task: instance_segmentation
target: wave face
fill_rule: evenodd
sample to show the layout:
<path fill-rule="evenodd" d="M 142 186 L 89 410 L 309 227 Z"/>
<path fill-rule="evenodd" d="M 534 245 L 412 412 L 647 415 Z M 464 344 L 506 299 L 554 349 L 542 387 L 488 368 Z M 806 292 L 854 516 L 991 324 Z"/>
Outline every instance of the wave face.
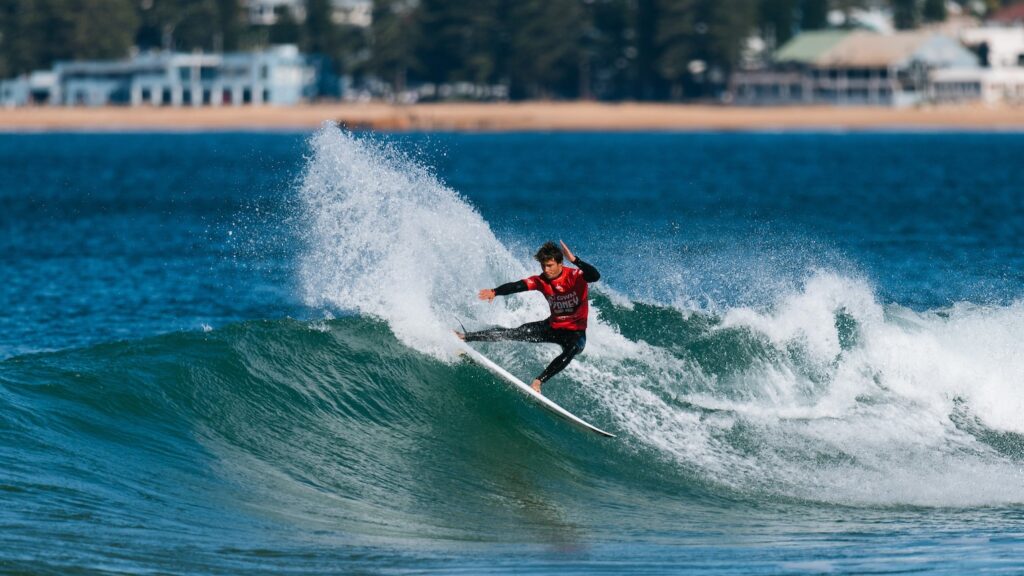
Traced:
<path fill-rule="evenodd" d="M 31 446 L 32 455 L 7 489 L 60 492 L 124 518 L 168 515 L 161 507 L 191 501 L 180 521 L 197 521 L 219 528 L 236 525 L 237 516 L 267 516 L 309 527 L 346 527 L 352 534 L 413 537 L 427 534 L 458 539 L 496 537 L 521 524 L 491 512 L 481 526 L 480 511 L 491 508 L 498 493 L 511 500 L 527 490 L 529 472 L 577 469 L 571 476 L 577 480 L 597 473 L 599 444 L 572 434 L 530 410 L 474 366 L 445 364 L 401 345 L 383 323 L 353 317 L 309 323 L 288 320 L 250 322 L 204 333 L 183 333 L 64 352 L 6 360 L 0 373 L 5 403 L 2 425 L 7 446 Z M 70 485 L 31 479 L 41 465 L 77 453 Z M 208 509 L 224 507 L 234 514 L 223 520 L 205 517 Z M 592 455 L 564 462 L 562 453 L 576 449 Z M 116 502 L 121 499 L 142 498 L 142 509 Z M 122 497 L 109 493 L 115 486 L 131 489 Z M 551 481 L 567 482 L 557 473 Z"/>
<path fill-rule="evenodd" d="M 0 363 L 0 449 L 10 463 L 0 487 L 6 503 L 0 519 L 8 528 L 42 516 L 56 520 L 47 538 L 7 530 L 14 561 L 51 554 L 54 541 L 79 546 L 102 558 L 124 557 L 128 569 L 149 565 L 168 534 L 201 557 L 186 570 L 248 570 L 263 566 L 260 549 L 300 551 L 321 542 L 372 543 L 423 540 L 451 543 L 509 542 L 642 541 L 687 527 L 742 520 L 765 510 L 938 510 L 1024 505 L 1024 355 L 1024 304 L 955 306 L 921 311 L 881 301 L 868 281 L 853 275 L 818 269 L 765 304 L 694 307 L 688 294 L 668 293 L 661 302 L 599 283 L 592 293 L 593 314 L 586 352 L 544 389 L 556 402 L 619 436 L 612 441 L 584 434 L 525 403 L 487 372 L 454 356 L 453 326 L 510 325 L 545 317 L 546 305 L 528 293 L 487 304 L 473 298 L 477 289 L 533 273 L 527 251 L 505 245 L 475 208 L 418 162 L 392 147 L 327 127 L 316 133 L 298 190 L 298 292 L 320 320 L 251 320 L 222 327 L 9 358 Z M 536 374 L 555 352 L 552 346 L 490 342 L 480 349 L 518 375 Z M 136 542 L 129 552 L 117 552 L 126 537 Z"/>
<path fill-rule="evenodd" d="M 635 532 L 648 523 L 654 505 L 667 522 L 725 502 L 961 507 L 1020 504 L 1024 499 L 1020 390 L 1013 385 L 1013 354 L 1007 351 L 1024 309 L 953 309 L 939 315 L 880 308 L 865 297 L 862 311 L 848 298 L 838 313 L 825 304 L 838 304 L 836 289 L 857 290 L 836 278 L 816 278 L 802 294 L 770 314 L 737 309 L 720 318 L 647 304 L 617 305 L 604 295 L 594 298 L 602 320 L 593 340 L 604 340 L 547 389 L 554 399 L 620 435 L 615 442 L 584 434 L 530 406 L 480 368 L 419 352 L 397 339 L 385 322 L 356 316 L 324 321 L 253 321 L 207 332 L 185 333 L 6 360 L 0 369 L 4 408 L 0 424 L 6 447 L 19 455 L 3 489 L 23 504 L 55 499 L 76 512 L 68 518 L 71 534 L 95 521 L 83 508 L 117 524 L 143 520 L 156 529 L 179 522 L 221 532 L 257 519 L 315 529 L 340 529 L 364 539 L 429 537 L 455 541 L 534 540 L 581 528 L 607 534 Z M 537 370 L 545 355 L 524 345 L 488 348 L 514 371 Z M 806 312 L 809 299 L 819 303 L 821 315 Z M 59 461 L 61 473 L 40 475 Z"/>

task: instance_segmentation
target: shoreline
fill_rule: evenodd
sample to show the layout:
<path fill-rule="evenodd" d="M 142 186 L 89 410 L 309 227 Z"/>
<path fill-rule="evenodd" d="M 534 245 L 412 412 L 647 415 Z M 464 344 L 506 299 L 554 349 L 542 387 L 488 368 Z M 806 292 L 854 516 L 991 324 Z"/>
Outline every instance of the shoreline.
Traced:
<path fill-rule="evenodd" d="M 817 106 L 752 108 L 681 104 L 562 102 L 528 102 L 524 103 L 446 103 L 399 106 L 380 103 L 354 104 L 313 104 L 284 108 L 271 107 L 203 108 L 67 108 L 61 107 L 0 109 L 0 133 L 79 131 L 83 132 L 210 131 L 314 130 L 324 122 L 337 122 L 353 130 L 401 132 L 524 132 L 649 131 L 848 131 L 909 130 L 1024 131 L 1024 108 L 971 105 L 898 109 L 866 107 L 831 107 Z"/>

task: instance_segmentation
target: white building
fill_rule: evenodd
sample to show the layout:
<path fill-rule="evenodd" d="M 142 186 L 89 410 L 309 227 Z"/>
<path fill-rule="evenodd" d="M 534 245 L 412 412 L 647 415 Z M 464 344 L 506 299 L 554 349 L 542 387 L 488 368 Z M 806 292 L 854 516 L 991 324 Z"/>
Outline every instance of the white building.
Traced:
<path fill-rule="evenodd" d="M 52 71 L 37 71 L 15 79 L 0 81 L 0 106 L 7 107 L 24 106 L 30 104 L 42 104 L 47 103 L 56 86 L 57 78 Z"/>
<path fill-rule="evenodd" d="M 1001 27 L 989 26 L 964 29 L 960 35 L 961 41 L 967 46 L 980 53 L 984 53 L 987 61 L 982 63 L 992 68 L 1024 67 L 1024 26 L 1010 27 Z"/>
<path fill-rule="evenodd" d="M 739 104 L 764 105 L 809 104 L 906 106 L 925 100 L 929 94 L 929 72 L 949 68 L 977 68 L 977 57 L 952 37 L 928 31 L 901 32 L 890 34 L 882 34 L 861 30 L 831 30 L 800 34 L 777 51 L 773 65 L 769 69 L 735 73 L 731 81 L 733 102 Z"/>
<path fill-rule="evenodd" d="M 1005 104 L 1019 105 L 1024 103 L 1024 26 L 1012 25 L 1007 27 L 999 26 L 973 27 L 960 32 L 961 41 L 983 57 L 983 68 L 958 68 L 934 71 L 931 76 L 931 100 L 941 103 L 957 103 L 977 101 L 990 105 Z"/>
<path fill-rule="evenodd" d="M 50 74 L 48 84 L 34 90 L 15 87 L 3 102 L 8 105 L 43 104 L 68 106 L 147 105 L 158 106 L 293 105 L 310 96 L 315 84 L 315 72 L 295 46 L 279 46 L 261 52 L 226 54 L 145 53 L 126 60 L 69 62 L 57 63 Z M 0 97 L 5 95 L 4 89 L 0 88 Z"/>
<path fill-rule="evenodd" d="M 1002 67 L 1004 68 L 950 69 L 934 71 L 931 78 L 930 99 L 937 103 L 962 103 L 979 101 L 988 105 L 1006 104 L 1017 105 L 1024 104 L 1024 67 Z"/>

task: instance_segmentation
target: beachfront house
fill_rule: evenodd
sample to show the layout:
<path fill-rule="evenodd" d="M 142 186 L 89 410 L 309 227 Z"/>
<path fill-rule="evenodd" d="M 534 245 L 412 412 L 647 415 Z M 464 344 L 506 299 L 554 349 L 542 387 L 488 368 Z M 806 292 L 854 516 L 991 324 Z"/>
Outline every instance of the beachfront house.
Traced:
<path fill-rule="evenodd" d="M 295 46 L 287 45 L 251 53 L 217 54 L 161 52 L 144 53 L 125 60 L 64 62 L 56 63 L 46 85 L 33 91 L 31 85 L 32 77 L 6 82 L 0 85 L 0 104 L 8 106 L 37 105 L 90 106 L 124 105 L 129 106 L 187 106 L 294 105 L 312 96 L 316 85 L 315 71 Z"/>
<path fill-rule="evenodd" d="M 0 81 L 0 107 L 12 107 L 36 104 L 46 104 L 56 85 L 56 75 L 50 71 L 37 71 L 18 78 Z"/>
<path fill-rule="evenodd" d="M 733 103 L 751 105 L 853 105 L 908 106 L 927 100 L 930 95 L 930 76 L 933 71 L 949 68 L 965 69 L 978 67 L 978 57 L 951 36 L 931 31 L 915 31 L 884 34 L 863 30 L 831 30 L 801 34 L 780 48 L 774 57 L 772 64 L 763 70 L 737 72 L 730 81 Z"/>
<path fill-rule="evenodd" d="M 996 11 L 988 20 L 993 26 L 1018 27 L 1024 25 L 1024 4 L 1015 2 Z"/>
<path fill-rule="evenodd" d="M 979 55 L 981 67 L 944 69 L 934 71 L 931 80 L 931 100 L 941 103 L 956 103 L 980 101 L 986 104 L 1024 104 L 1024 25 L 1011 26 L 992 25 L 962 30 L 960 35 L 961 41 Z M 1013 12 L 1004 12 L 1009 16 Z"/>
<path fill-rule="evenodd" d="M 936 103 L 960 103 L 981 102 L 988 105 L 1006 104 L 1015 105 L 1024 105 L 1024 67 L 992 69 L 983 68 L 975 69 L 950 69 L 937 71 L 933 74 L 930 91 L 930 100 Z"/>

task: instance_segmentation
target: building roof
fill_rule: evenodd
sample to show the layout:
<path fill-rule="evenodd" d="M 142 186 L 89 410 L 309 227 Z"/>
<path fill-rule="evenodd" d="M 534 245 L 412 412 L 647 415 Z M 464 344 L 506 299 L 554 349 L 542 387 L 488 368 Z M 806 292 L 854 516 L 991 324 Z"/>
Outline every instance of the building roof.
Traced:
<path fill-rule="evenodd" d="M 1024 3 L 1018 3 L 1003 8 L 997 11 L 989 20 L 1002 23 L 1010 24 L 1024 21 Z"/>
<path fill-rule="evenodd" d="M 813 63 L 849 35 L 852 33 L 846 30 L 821 31 L 807 32 L 800 34 L 788 42 L 779 49 L 775 56 L 776 61 L 783 62 L 793 62 L 809 64 Z"/>
<path fill-rule="evenodd" d="M 914 60 L 919 60 L 935 65 L 948 66 L 953 65 L 969 67 L 977 65 L 976 57 L 951 37 L 931 31 L 913 31 L 890 34 L 879 34 L 864 30 L 848 31 L 818 32 L 801 34 L 781 48 L 776 56 L 776 60 L 782 62 L 797 62 L 813 66 L 835 68 L 881 68 L 904 65 Z"/>
<path fill-rule="evenodd" d="M 814 62 L 819 65 L 836 67 L 863 68 L 885 67 L 905 61 L 919 49 L 930 37 L 931 33 L 905 32 L 888 35 L 882 35 L 865 31 L 858 31 L 852 33 Z"/>

